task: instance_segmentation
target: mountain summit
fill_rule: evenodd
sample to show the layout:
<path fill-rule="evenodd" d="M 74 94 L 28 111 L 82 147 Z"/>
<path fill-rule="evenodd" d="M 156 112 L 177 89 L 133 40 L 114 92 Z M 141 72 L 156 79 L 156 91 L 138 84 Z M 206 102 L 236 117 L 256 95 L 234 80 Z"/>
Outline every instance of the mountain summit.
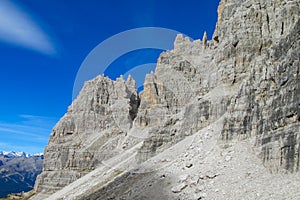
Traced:
<path fill-rule="evenodd" d="M 125 80 L 121 77 L 115 81 L 103 76 L 99 76 L 85 84 L 77 99 L 72 103 L 64 117 L 59 121 L 52 131 L 48 145 L 45 149 L 45 160 L 42 174 L 38 176 L 35 186 L 36 195 L 32 199 L 145 199 L 298 199 L 300 196 L 298 184 L 300 180 L 299 174 L 300 152 L 300 44 L 299 0 L 221 0 L 218 9 L 219 17 L 212 40 L 207 40 L 206 33 L 201 40 L 192 41 L 179 34 L 174 43 L 174 49 L 161 54 L 155 72 L 147 75 L 144 84 L 144 90 L 138 95 L 133 78 Z"/>
<path fill-rule="evenodd" d="M 43 153 L 31 154 L 25 152 L 21 152 L 7 151 L 0 151 L 0 156 L 2 156 L 6 158 L 14 158 L 23 157 L 27 158 L 37 156 L 37 157 L 39 156 L 43 156 Z"/>

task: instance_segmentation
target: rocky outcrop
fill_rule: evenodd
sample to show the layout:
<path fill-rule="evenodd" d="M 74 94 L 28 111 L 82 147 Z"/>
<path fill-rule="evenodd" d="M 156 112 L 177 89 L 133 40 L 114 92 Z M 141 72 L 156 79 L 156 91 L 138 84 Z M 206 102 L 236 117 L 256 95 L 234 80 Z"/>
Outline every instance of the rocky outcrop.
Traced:
<path fill-rule="evenodd" d="M 51 193 L 60 189 L 94 169 L 103 161 L 117 154 L 126 134 L 131 127 L 137 112 L 139 99 L 134 81 L 130 76 L 126 82 L 122 77 L 114 81 L 102 76 L 96 78 L 87 82 L 77 98 L 69 108 L 66 114 L 53 129 L 48 145 L 45 149 L 45 158 L 43 172 L 38 178 L 36 182 L 36 192 Z"/>
<path fill-rule="evenodd" d="M 144 90 L 141 94 L 141 104 L 136 122 L 137 125 L 149 126 L 153 128 L 149 131 L 149 137 L 145 139 L 144 144 L 139 152 L 139 160 L 144 161 L 174 144 L 186 137 L 195 133 L 220 118 L 226 112 L 228 101 L 232 95 L 235 88 L 224 84 L 218 84 L 220 78 L 218 70 L 214 62 L 214 49 L 215 47 L 211 41 L 203 43 L 199 40 L 191 42 L 189 38 L 185 38 L 181 35 L 178 35 L 174 44 L 174 50 L 162 53 L 159 59 L 155 73 L 148 75 L 145 82 Z"/>
<path fill-rule="evenodd" d="M 222 81 L 231 83 L 240 86 L 238 94 L 231 100 L 231 104 L 229 108 L 230 114 L 225 121 L 223 133 L 223 139 L 246 138 L 255 137 L 255 146 L 265 165 L 272 171 L 277 171 L 283 169 L 290 171 L 290 172 L 299 171 L 299 144 L 300 131 L 299 108 L 300 96 L 299 89 L 300 85 L 299 68 L 299 59 L 300 55 L 299 44 L 299 33 L 300 29 L 299 14 L 299 2 L 295 1 L 259 1 L 255 3 L 251 1 L 227 1 L 220 4 L 222 12 L 218 26 L 215 35 L 221 41 L 217 53 L 216 62 L 219 68 L 224 70 L 222 77 Z"/>
<path fill-rule="evenodd" d="M 259 182 L 260 176 L 271 177 L 270 172 L 288 172 L 299 174 L 300 150 L 300 79 L 299 72 L 300 42 L 299 2 L 295 0 L 284 1 L 278 0 L 265 1 L 241 0 L 221 0 L 218 11 L 219 15 L 213 40 L 209 41 L 205 32 L 202 40 L 191 41 L 179 34 L 175 41 L 173 50 L 161 53 L 155 72 L 147 75 L 144 85 L 144 89 L 138 96 L 134 82 L 130 77 L 126 82 L 121 78 L 114 81 L 102 76 L 87 82 L 79 96 L 70 107 L 68 112 L 55 127 L 45 150 L 45 161 L 44 170 L 37 180 L 36 187 L 37 192 L 52 193 L 82 176 L 85 176 L 49 198 L 84 199 L 115 199 L 119 196 L 124 199 L 147 199 L 140 191 L 148 191 L 148 195 L 159 188 L 151 190 L 147 188 L 165 178 L 167 174 L 180 175 L 184 170 L 189 171 L 186 180 L 172 185 L 174 180 L 169 178 L 165 188 L 170 188 L 171 193 L 159 194 L 167 198 L 197 199 L 205 198 L 208 194 L 200 192 L 205 188 L 199 188 L 200 183 L 212 185 L 211 181 L 220 175 L 218 171 L 223 172 L 223 180 L 236 184 L 239 180 L 234 182 L 224 174 L 229 173 L 228 164 L 238 177 L 245 172 L 234 167 L 241 164 L 247 171 L 245 180 Z M 188 178 L 194 174 L 198 174 L 204 170 L 208 171 L 205 176 Z M 197 198 L 190 196 L 194 192 L 190 189 L 197 188 Z M 241 194 L 232 194 L 229 198 L 242 198 Z M 147 170 L 146 174 L 137 173 L 140 169 Z M 206 170 L 204 162 L 214 169 Z M 183 196 L 171 196 L 181 194 L 188 190 Z M 159 177 L 152 171 L 158 170 Z M 94 181 L 93 187 L 88 183 Z M 249 173 L 258 177 L 252 178 Z M 276 179 L 280 185 L 280 177 Z M 263 165 L 259 165 L 259 158 Z M 266 199 L 273 197 L 266 195 Z"/>

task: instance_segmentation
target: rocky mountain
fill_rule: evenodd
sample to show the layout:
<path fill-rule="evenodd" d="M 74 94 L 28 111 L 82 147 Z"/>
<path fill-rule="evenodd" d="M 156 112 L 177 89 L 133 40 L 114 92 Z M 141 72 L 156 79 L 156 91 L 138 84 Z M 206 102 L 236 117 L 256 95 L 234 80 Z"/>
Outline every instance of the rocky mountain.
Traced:
<path fill-rule="evenodd" d="M 29 155 L 24 152 L 17 152 L 9 151 L 11 152 L 1 151 L 0 153 L 0 157 L 1 156 L 8 158 L 24 157 L 28 157 Z"/>
<path fill-rule="evenodd" d="M 65 115 L 54 128 L 45 151 L 45 160 L 42 174 L 38 176 L 35 186 L 36 195 L 30 199 L 201 199 L 300 199 L 298 185 L 300 178 L 299 168 L 300 158 L 300 54 L 300 2 L 296 0 L 221 0 L 218 11 L 219 15 L 212 41 L 208 41 L 205 33 L 202 40 L 191 41 L 181 35 L 177 35 L 173 50 L 161 53 L 155 72 L 147 75 L 144 84 L 144 90 L 138 95 L 134 80 L 130 77 L 126 81 L 122 77 L 114 81 L 101 75 L 86 83 L 78 97 L 72 104 Z"/>
<path fill-rule="evenodd" d="M 43 154 L 31 155 L 24 152 L 0 152 L 0 198 L 5 197 L 9 194 L 13 193 L 26 192 L 33 189 L 33 188 L 37 175 L 42 172 L 43 160 Z"/>
<path fill-rule="evenodd" d="M 36 156 L 40 156 L 43 157 L 43 153 L 31 154 L 25 152 L 21 152 L 7 151 L 0 151 L 0 155 L 1 157 L 10 158 L 26 157 L 27 158 Z"/>

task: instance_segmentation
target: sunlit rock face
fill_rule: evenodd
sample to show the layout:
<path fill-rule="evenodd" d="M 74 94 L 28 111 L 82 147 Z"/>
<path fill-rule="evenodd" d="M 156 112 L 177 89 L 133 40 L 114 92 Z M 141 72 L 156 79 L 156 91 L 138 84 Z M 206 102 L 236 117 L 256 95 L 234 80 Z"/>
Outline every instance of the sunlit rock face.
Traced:
<path fill-rule="evenodd" d="M 45 157 L 43 173 L 37 178 L 36 191 L 41 192 L 50 193 L 60 189 L 94 169 L 104 160 L 118 154 L 118 148 L 123 141 L 126 134 L 131 127 L 137 112 L 139 100 L 134 80 L 130 77 L 126 81 L 122 77 L 114 81 L 106 77 L 99 76 L 92 80 L 86 82 L 78 97 L 72 104 L 65 115 L 56 125 L 51 133 L 48 146 L 45 149 Z"/>
<path fill-rule="evenodd" d="M 144 90 L 138 95 L 133 78 L 124 81 L 122 77 L 114 81 L 106 77 L 100 76 L 86 83 L 78 97 L 69 108 L 66 114 L 53 129 L 48 145 L 45 150 L 45 161 L 43 173 L 37 178 L 36 191 L 40 194 L 51 194 L 78 179 L 78 185 L 62 190 L 52 196 L 58 198 L 68 194 L 79 199 L 113 199 L 123 195 L 123 199 L 141 199 L 145 197 L 140 191 L 151 192 L 147 184 L 158 183 L 165 174 L 158 177 L 151 174 L 137 175 L 129 173 L 132 166 L 139 164 L 150 166 L 151 160 L 163 155 L 170 150 L 169 158 L 158 159 L 156 163 L 173 162 L 173 165 L 157 169 L 158 174 L 172 172 L 174 176 L 180 175 L 182 169 L 192 169 L 191 176 L 205 170 L 204 155 L 212 159 L 210 167 L 219 166 L 224 176 L 232 172 L 224 170 L 225 162 L 245 163 L 244 168 L 254 163 L 263 163 L 254 172 L 259 177 L 271 173 L 291 172 L 299 175 L 300 139 L 300 78 L 299 74 L 300 42 L 299 2 L 295 0 L 263 0 L 259 1 L 249 0 L 221 0 L 218 10 L 219 16 L 212 40 L 208 40 L 205 33 L 201 40 L 190 41 L 190 39 L 179 34 L 175 40 L 173 50 L 164 52 L 159 57 L 155 72 L 147 75 L 144 84 Z M 200 174 L 197 181 L 187 177 L 191 182 L 179 184 L 163 194 L 166 198 L 175 199 L 174 195 L 182 194 L 181 199 L 195 199 L 193 191 L 184 193 L 204 181 L 213 179 L 220 174 L 211 168 L 203 178 Z M 189 154 L 179 155 L 175 148 L 184 148 L 178 144 L 195 137 L 191 146 L 187 147 Z M 105 168 L 102 162 L 110 159 L 122 169 L 110 175 L 111 166 Z M 228 150 L 235 145 L 241 148 L 248 145 L 251 151 Z M 259 158 L 259 162 L 247 163 L 247 160 L 240 156 Z M 89 184 L 83 184 L 85 179 L 100 184 L 89 189 Z M 80 185 L 84 194 L 71 189 Z M 221 155 L 226 155 L 222 162 L 214 159 Z M 242 193 L 227 196 L 237 199 Z M 167 188 L 174 183 L 173 179 L 168 180 Z M 172 157 L 172 153 L 178 157 L 179 161 Z M 206 196 L 202 194 L 197 196 L 201 199 Z M 214 147 L 224 149 L 213 151 Z M 238 153 L 235 158 L 232 152 Z M 236 174 L 243 172 L 237 169 Z M 106 183 L 101 185 L 101 180 Z M 83 179 L 79 178 L 87 174 Z"/>
<path fill-rule="evenodd" d="M 300 28 L 299 15 L 299 2 L 295 1 L 261 1 L 257 2 L 249 1 L 221 1 L 219 8 L 221 13 L 217 27 L 214 36 L 220 40 L 220 45 L 217 51 L 216 62 L 221 70 L 223 68 L 222 81 L 230 83 L 234 85 L 239 85 L 239 91 L 231 101 L 229 108 L 229 117 L 227 117 L 224 124 L 223 139 L 228 140 L 236 138 L 242 139 L 251 137 L 255 138 L 255 145 L 257 152 L 267 167 L 274 172 L 280 170 L 284 169 L 292 172 L 299 171 L 299 136 L 300 129 L 299 125 L 300 91 L 299 60 L 299 32 Z"/>

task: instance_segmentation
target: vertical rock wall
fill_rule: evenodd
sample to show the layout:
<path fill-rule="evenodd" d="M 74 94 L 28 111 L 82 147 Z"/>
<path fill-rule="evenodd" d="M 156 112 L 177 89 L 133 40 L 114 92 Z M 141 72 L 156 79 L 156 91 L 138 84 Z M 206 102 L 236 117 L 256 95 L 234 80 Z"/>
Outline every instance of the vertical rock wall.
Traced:
<path fill-rule="evenodd" d="M 220 5 L 220 10 L 222 10 L 214 37 L 218 37 L 220 44 L 217 59 L 218 67 L 224 70 L 222 81 L 240 85 L 239 93 L 231 100 L 230 111 L 230 116 L 226 119 L 223 132 L 223 138 L 227 140 L 237 138 L 241 139 L 252 137 L 256 138 L 255 146 L 258 153 L 262 159 L 265 165 L 273 171 L 284 169 L 292 172 L 299 171 L 299 157 L 300 151 L 299 147 L 300 127 L 299 110 L 300 94 L 299 59 L 300 55 L 299 44 L 300 23 L 299 20 L 300 13 L 299 6 L 299 1 L 279 1 L 274 0 L 268 1 L 222 1 Z"/>
<path fill-rule="evenodd" d="M 221 0 L 218 11 L 219 16 L 212 42 L 207 40 L 206 33 L 202 40 L 191 41 L 181 35 L 177 36 L 173 50 L 161 53 L 155 72 L 147 75 L 142 93 L 138 95 L 132 77 L 126 81 L 121 78 L 115 81 L 100 76 L 86 83 L 80 94 L 70 107 L 68 113 L 60 120 L 51 133 L 49 144 L 46 148 L 44 170 L 36 181 L 36 192 L 52 193 L 92 170 L 105 160 L 121 153 L 135 143 L 127 134 L 139 137 L 144 142 L 137 154 L 136 161 L 142 162 L 159 153 L 186 137 L 195 133 L 214 122 L 221 117 L 225 117 L 221 138 L 223 142 L 237 140 L 250 139 L 256 152 L 266 167 L 273 172 L 284 171 L 299 172 L 300 142 L 300 77 L 299 72 L 300 44 L 299 0 Z M 130 146 L 124 147 L 124 142 Z"/>
<path fill-rule="evenodd" d="M 57 124 L 53 129 L 50 137 L 48 146 L 45 149 L 45 156 L 43 173 L 38 178 L 36 184 L 36 192 L 51 193 L 60 189 L 94 169 L 103 161 L 119 153 L 121 146 L 126 134 L 132 126 L 133 121 L 136 115 L 139 104 L 139 99 L 134 81 L 130 76 L 126 82 L 122 77 L 114 81 L 106 77 L 100 76 L 90 81 L 86 82 L 78 97 L 69 108 L 67 113 Z"/>

